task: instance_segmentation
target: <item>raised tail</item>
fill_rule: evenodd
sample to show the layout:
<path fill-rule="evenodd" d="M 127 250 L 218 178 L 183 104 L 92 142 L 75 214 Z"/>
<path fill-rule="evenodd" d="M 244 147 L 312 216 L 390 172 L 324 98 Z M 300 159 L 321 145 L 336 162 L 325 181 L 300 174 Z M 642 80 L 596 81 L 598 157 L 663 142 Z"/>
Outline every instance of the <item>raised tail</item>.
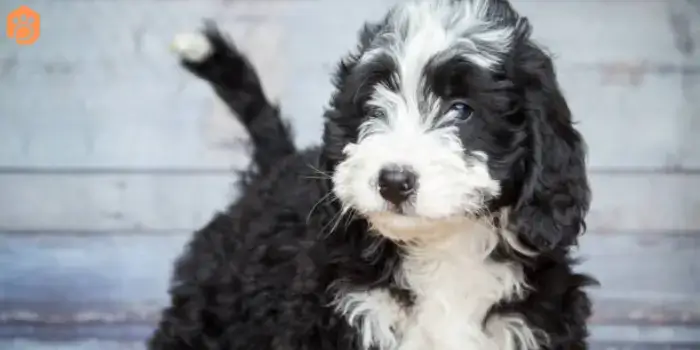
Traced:
<path fill-rule="evenodd" d="M 253 144 L 253 162 L 260 173 L 265 173 L 283 158 L 296 152 L 291 127 L 281 118 L 279 107 L 271 103 L 265 95 L 257 72 L 244 54 L 240 52 L 229 38 L 225 37 L 213 22 L 208 21 L 202 30 L 178 35 L 173 39 L 172 48 L 179 56 L 183 67 L 193 74 L 208 82 L 217 94 L 248 130 Z"/>

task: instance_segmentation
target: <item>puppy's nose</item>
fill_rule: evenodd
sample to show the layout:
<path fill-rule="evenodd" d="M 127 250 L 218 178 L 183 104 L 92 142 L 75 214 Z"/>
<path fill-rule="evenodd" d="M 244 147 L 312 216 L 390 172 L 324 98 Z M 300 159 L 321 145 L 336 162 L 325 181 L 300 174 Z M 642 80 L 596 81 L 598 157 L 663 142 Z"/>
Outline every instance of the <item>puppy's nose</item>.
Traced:
<path fill-rule="evenodd" d="M 388 201 L 396 205 L 400 205 L 403 202 L 414 192 L 416 184 L 416 174 L 409 168 L 396 165 L 391 165 L 381 169 L 378 178 L 379 191 L 381 196 Z"/>

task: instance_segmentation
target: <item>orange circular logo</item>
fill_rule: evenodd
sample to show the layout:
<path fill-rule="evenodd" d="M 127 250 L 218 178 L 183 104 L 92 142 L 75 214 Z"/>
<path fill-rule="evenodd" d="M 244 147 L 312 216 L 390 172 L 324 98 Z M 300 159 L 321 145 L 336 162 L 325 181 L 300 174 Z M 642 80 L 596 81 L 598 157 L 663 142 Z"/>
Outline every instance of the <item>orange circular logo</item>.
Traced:
<path fill-rule="evenodd" d="M 35 11 L 28 7 L 23 5 L 8 14 L 6 21 L 6 29 L 7 37 L 14 40 L 18 45 L 30 45 L 37 41 L 40 35 L 40 15 Z"/>

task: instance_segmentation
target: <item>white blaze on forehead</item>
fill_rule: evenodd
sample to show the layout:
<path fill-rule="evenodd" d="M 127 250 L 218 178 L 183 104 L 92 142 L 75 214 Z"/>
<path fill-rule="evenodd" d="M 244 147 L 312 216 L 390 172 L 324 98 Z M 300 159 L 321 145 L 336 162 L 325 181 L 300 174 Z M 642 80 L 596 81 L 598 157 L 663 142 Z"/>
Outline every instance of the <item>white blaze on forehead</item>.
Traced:
<path fill-rule="evenodd" d="M 390 43 L 388 48 L 402 66 L 402 73 L 408 73 L 405 69 L 415 66 L 421 68 L 436 54 L 452 47 L 463 49 L 462 54 L 468 59 L 485 68 L 490 68 L 499 63 L 500 59 L 499 55 L 507 52 L 511 44 L 514 28 L 493 23 L 488 17 L 489 4 L 492 0 L 467 0 L 461 1 L 439 0 L 421 2 L 407 3 L 397 7 L 389 22 L 389 31 L 383 34 L 385 39 Z"/>
<path fill-rule="evenodd" d="M 377 87 L 370 103 L 387 114 L 385 127 L 396 128 L 400 124 L 424 130 L 430 126 L 440 104 L 439 98 L 426 91 L 424 69 L 436 55 L 450 51 L 486 69 L 492 68 L 499 63 L 501 55 L 509 49 L 512 39 L 513 27 L 496 26 L 488 21 L 487 13 L 490 0 L 455 1 L 443 0 L 434 0 L 423 2 L 407 3 L 395 8 L 388 22 L 386 31 L 379 34 L 377 39 L 378 47 L 372 49 L 363 56 L 363 60 L 370 60 L 380 54 L 386 54 L 395 62 L 397 69 L 393 77 L 400 91 L 395 92 L 383 85 Z M 382 129 L 376 122 L 372 122 L 365 129 L 373 132 Z"/>

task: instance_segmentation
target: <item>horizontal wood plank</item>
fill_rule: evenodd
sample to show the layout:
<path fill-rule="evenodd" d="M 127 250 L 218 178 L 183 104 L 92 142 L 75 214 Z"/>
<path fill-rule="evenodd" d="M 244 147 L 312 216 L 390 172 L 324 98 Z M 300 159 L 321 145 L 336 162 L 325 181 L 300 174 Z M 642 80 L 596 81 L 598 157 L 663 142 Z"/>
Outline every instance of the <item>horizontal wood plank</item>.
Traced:
<path fill-rule="evenodd" d="M 103 231 L 122 230 L 131 231 L 154 230 L 191 230 L 204 224 L 215 211 L 223 209 L 235 195 L 233 184 L 235 177 L 224 172 L 211 174 L 126 174 L 122 175 L 106 174 L 82 174 L 42 175 L 12 174 L 0 175 L 0 227 L 5 230 L 16 231 Z"/>
<path fill-rule="evenodd" d="M 694 0 L 631 0 L 575 0 L 559 1 L 511 0 L 515 8 L 528 17 L 533 25 L 533 35 L 541 42 L 554 50 L 561 59 L 576 62 L 594 63 L 608 61 L 632 61 L 641 59 L 659 62 L 684 62 L 689 54 L 700 58 L 700 52 L 687 52 L 683 42 L 689 36 L 694 40 L 700 40 L 697 36 L 697 32 L 688 32 L 682 25 L 674 22 L 679 20 L 675 15 L 680 15 L 691 20 L 700 18 Z M 696 30 L 691 21 L 689 30 Z"/>
<path fill-rule="evenodd" d="M 86 321 L 95 320 L 109 321 L 111 319 L 98 317 L 100 312 L 110 313 L 120 309 L 125 315 L 111 320 L 128 319 L 132 320 L 147 319 L 141 308 L 155 303 L 162 305 L 170 276 L 171 266 L 191 236 L 191 232 L 170 232 L 166 234 L 154 233 L 149 234 L 59 235 L 49 233 L 29 235 L 2 234 L 0 241 L 0 286 L 0 300 L 4 300 L 0 320 L 11 318 L 21 321 L 38 320 L 49 323 L 64 323 L 71 320 L 71 315 L 85 315 L 81 319 Z M 17 305 L 37 305 L 53 317 L 38 318 L 28 313 L 8 313 L 9 301 Z"/>
<path fill-rule="evenodd" d="M 247 134 L 205 84 L 179 67 L 176 58 L 168 49 L 172 36 L 181 31 L 201 27 L 201 17 L 191 16 L 203 11 L 215 13 L 216 6 L 210 5 L 170 7 L 174 11 L 190 19 L 178 22 L 161 18 L 151 23 L 122 23 L 116 35 L 138 35 L 141 48 L 135 51 L 121 48 L 105 56 L 98 54 L 94 57 L 80 47 L 87 57 L 77 57 L 62 51 L 69 47 L 78 48 L 67 43 L 55 47 L 59 53 L 54 60 L 41 56 L 52 48 L 54 41 L 41 50 L 12 48 L 14 54 L 0 59 L 1 96 L 8 96 L 0 107 L 0 168 L 81 169 L 213 169 L 222 170 L 239 167 L 247 161 L 244 146 Z M 280 94 L 283 76 L 280 46 L 283 30 L 271 19 L 284 2 L 275 2 L 266 15 L 258 6 L 236 4 L 222 9 L 223 13 L 236 10 L 239 18 L 251 16 L 250 21 L 220 21 L 221 28 L 235 38 L 238 45 L 250 55 L 255 64 L 265 68 L 262 80 L 269 95 L 274 98 Z M 57 20 L 64 15 L 47 10 L 49 16 L 44 22 L 58 26 L 54 31 L 43 30 L 66 40 L 80 40 L 77 29 L 96 42 L 91 47 L 110 47 L 109 33 L 80 29 L 80 23 L 68 25 Z M 110 1 L 80 9 L 81 3 L 71 3 L 77 12 L 97 10 L 97 15 L 84 21 L 97 21 L 100 16 L 109 14 Z M 125 16 L 132 21 L 146 21 L 146 18 Z M 89 35 L 97 35 L 103 42 L 93 38 Z M 37 96 L 42 96 L 41 103 L 37 103 Z M 56 24 L 50 20 L 55 15 Z"/>
<path fill-rule="evenodd" d="M 697 251 L 700 246 L 700 232 L 681 234 L 666 234 L 633 232 L 623 234 L 601 231 L 591 231 L 581 239 L 580 249 L 576 253 L 583 261 L 578 270 L 595 276 L 602 285 L 598 288 L 592 288 L 591 293 L 597 300 L 595 322 L 616 324 L 636 322 L 650 324 L 700 324 L 700 298 L 696 293 L 700 288 L 700 280 L 697 279 L 700 263 L 697 258 Z"/>
<path fill-rule="evenodd" d="M 173 262 L 191 236 L 188 232 L 166 233 L 79 235 L 36 234 L 32 235 L 0 234 L 0 315 L 0 345 L 19 344 L 40 340 L 36 345 L 59 343 L 63 344 L 84 342 L 88 339 L 135 344 L 149 335 L 159 316 L 160 308 L 167 304 L 167 288 Z M 591 321 L 593 339 L 612 345 L 626 346 L 639 342 L 647 343 L 645 350 L 665 343 L 696 344 L 700 335 L 700 300 L 695 293 L 700 285 L 693 280 L 700 266 L 694 254 L 700 244 L 700 235 L 627 235 L 593 232 L 584 238 L 578 255 L 586 258 L 580 269 L 597 277 L 602 283 L 601 289 L 592 289 L 595 313 Z"/>
<path fill-rule="evenodd" d="M 142 2 L 131 11 L 140 14 L 157 5 L 159 16 L 130 15 L 110 26 L 117 2 L 69 2 L 59 9 L 47 1 L 35 2 L 46 27 L 39 46 L 12 48 L 0 56 L 1 96 L 9 96 L 0 107 L 0 168 L 102 168 L 227 169 L 240 163 L 241 148 L 229 146 L 244 135 L 204 84 L 181 70 L 166 46 L 174 33 L 198 27 L 203 16 L 221 19 L 221 24 L 253 58 L 271 95 L 278 96 L 297 130 L 297 141 L 301 146 L 317 142 L 321 128 L 320 115 L 330 93 L 330 71 L 340 56 L 354 46 L 355 33 L 364 19 L 377 17 L 393 1 L 375 2 L 366 6 L 345 5 L 327 1 L 268 1 L 269 12 L 253 2 L 235 2 L 223 7 L 210 2 Z M 700 103 L 695 97 L 700 93 L 700 55 L 683 49 L 682 42 L 700 42 L 692 6 L 685 10 L 684 1 L 546 1 L 516 1 L 516 6 L 532 18 L 536 36 L 556 54 L 561 83 L 590 146 L 590 163 L 593 168 L 700 168 L 698 142 Z M 74 21 L 64 21 L 63 12 L 91 13 Z M 345 16 L 325 16 L 342 10 Z M 561 30 L 578 26 L 587 30 Z"/>
<path fill-rule="evenodd" d="M 529 19 L 534 28 L 533 35 L 536 40 L 550 48 L 562 62 L 588 64 L 609 61 L 632 61 L 643 59 L 658 62 L 680 63 L 685 61 L 688 55 L 700 55 L 700 51 L 688 53 L 682 45 L 687 38 L 698 40 L 695 24 L 691 22 L 688 28 L 673 22 L 678 20 L 676 16 L 681 15 L 681 22 L 686 18 L 693 20 L 700 17 L 692 0 L 512 0 L 514 8 Z M 357 6 L 353 3 L 340 3 L 332 1 L 307 1 L 289 7 L 283 18 L 296 26 L 289 25 L 291 45 L 301 45 L 300 40 L 305 39 L 311 45 L 316 45 L 319 41 L 330 45 L 331 50 L 323 51 L 315 50 L 318 54 L 307 58 L 311 66 L 336 61 L 337 55 L 350 49 L 355 39 L 354 34 L 364 20 L 380 19 L 390 4 L 400 3 L 404 0 L 378 0 L 374 1 L 363 1 L 363 6 Z M 344 13 L 342 17 L 326 15 L 329 13 Z M 314 37 L 318 41 L 308 41 L 309 37 Z M 299 46 L 290 52 L 300 52 Z"/>
<path fill-rule="evenodd" d="M 697 116 L 700 111 L 700 102 L 695 98 L 700 92 L 700 64 L 682 67 L 669 67 L 670 71 L 664 72 L 665 67 L 641 62 L 611 62 L 589 67 L 585 66 L 575 69 L 559 70 L 559 80 L 569 103 L 578 128 L 583 134 L 588 145 L 589 155 L 589 166 L 594 169 L 643 169 L 647 170 L 662 169 L 700 169 L 700 153 L 694 147 L 700 127 Z M 627 70 L 640 72 L 636 73 L 625 72 Z"/>
<path fill-rule="evenodd" d="M 183 168 L 226 169 L 241 163 L 244 152 L 245 132 L 208 88 L 193 77 L 182 77 L 178 67 L 172 64 L 169 72 L 150 73 L 167 77 L 160 82 L 155 77 L 136 87 L 141 72 L 152 71 L 145 66 L 118 77 L 104 87 L 93 91 L 95 84 L 84 81 L 95 79 L 95 74 L 84 74 L 73 77 L 47 76 L 33 84 L 27 84 L 22 89 L 31 89 L 49 98 L 51 102 L 38 103 L 29 95 L 3 103 L 4 114 L 0 121 L 0 167 L 37 168 Z M 700 125 L 694 117 L 700 109 L 700 101 L 692 98 L 694 89 L 682 83 L 689 78 L 700 85 L 700 64 L 690 67 L 695 70 L 687 74 L 679 72 L 654 72 L 655 67 L 641 63 L 629 63 L 643 71 L 640 83 L 613 82 L 605 65 L 565 69 L 561 71 L 560 79 L 577 121 L 589 145 L 589 163 L 592 168 L 670 169 L 685 168 L 697 169 L 700 164 L 700 153 L 693 148 Z M 311 111 L 290 116 L 300 144 L 306 145 L 317 142 L 320 129 L 322 107 L 330 91 L 323 81 L 329 78 L 324 72 L 298 72 L 317 82 L 291 93 L 281 102 L 286 110 L 303 109 Z M 76 80 L 76 89 L 67 89 L 60 81 L 66 79 Z M 23 75 L 18 73 L 16 84 L 5 86 L 7 91 L 18 85 Z M 661 100 L 665 103 L 639 103 Z"/>
<path fill-rule="evenodd" d="M 144 41 L 133 35 L 134 31 L 147 34 L 153 31 L 181 29 L 197 25 L 202 18 L 208 17 L 220 21 L 251 22 L 276 18 L 296 23 L 306 22 L 305 28 L 314 29 L 312 37 L 329 44 L 339 31 L 346 42 L 338 43 L 337 50 L 348 50 L 356 32 L 364 20 L 379 18 L 391 4 L 398 3 L 402 0 L 362 1 L 363 6 L 328 1 L 306 0 L 280 1 L 240 1 L 225 3 L 218 1 L 143 1 L 125 8 L 118 1 L 73 1 L 60 5 L 45 0 L 3 1 L 1 9 L 4 14 L 20 4 L 27 4 L 41 14 L 43 29 L 40 44 L 3 55 L 17 54 L 20 59 L 54 60 L 58 58 L 97 59 L 122 56 L 126 53 L 162 54 L 162 49 L 156 46 L 144 45 Z M 535 35 L 539 40 L 560 52 L 570 52 L 561 56 L 577 62 L 597 62 L 611 59 L 622 60 L 645 58 L 657 61 L 682 61 L 684 53 L 678 50 L 680 41 L 676 32 L 683 29 L 670 25 L 674 15 L 694 16 L 695 6 L 692 0 L 612 0 L 575 0 L 553 1 L 512 0 L 514 7 L 529 18 L 535 27 Z M 64 13 L 85 14 L 69 20 L 65 20 Z M 127 11 L 121 18 L 114 18 L 113 13 Z M 328 16 L 329 13 L 343 13 L 343 16 Z M 152 44 L 148 37 L 145 44 Z M 156 11 L 158 16 L 148 15 Z M 83 50 L 74 50 L 81 45 Z M 331 55 L 320 56 L 335 58 Z"/>
<path fill-rule="evenodd" d="M 58 340 L 45 338 L 60 332 L 60 328 L 56 328 L 36 330 L 29 338 L 22 333 L 12 339 L 0 339 L 0 349 L 7 350 L 146 350 L 145 342 L 141 340 L 137 341 L 125 341 L 105 339 L 99 331 L 89 330 L 81 336 L 72 339 Z M 665 329 L 661 332 L 672 334 L 662 334 L 663 338 L 656 342 L 628 341 L 600 341 L 596 335 L 598 328 L 593 325 L 589 350 L 697 350 L 700 346 L 700 342 L 680 342 L 674 338 L 677 331 Z M 146 338 L 153 328 L 147 327 L 139 327 L 138 331 Z M 630 333 L 634 332 L 638 334 L 649 330 L 645 329 L 630 329 Z M 690 330 L 685 333 L 692 332 L 694 338 L 698 330 Z M 120 327 L 115 327 L 114 333 L 118 333 Z M 618 328 L 610 330 L 619 332 Z M 609 331 L 605 328 L 604 332 Z"/>
<path fill-rule="evenodd" d="M 589 177 L 593 193 L 592 205 L 587 220 L 590 230 L 603 232 L 618 231 L 650 231 L 654 232 L 677 231 L 693 231 L 700 230 L 700 174 L 664 173 L 591 173 Z"/>
<path fill-rule="evenodd" d="M 637 326 L 605 326 L 593 325 L 590 330 L 591 338 L 593 340 L 592 349 L 621 350 L 684 350 L 698 349 L 700 346 L 700 328 L 694 327 Z"/>
<path fill-rule="evenodd" d="M 127 233 L 70 235 L 40 234 L 24 235 L 0 234 L 0 301 L 0 321 L 46 324 L 79 323 L 147 323 L 153 321 L 158 308 L 166 301 L 166 292 L 172 264 L 192 235 L 188 232 L 144 233 L 136 235 Z M 700 298 L 695 294 L 700 288 L 700 282 L 695 277 L 700 269 L 700 263 L 695 254 L 700 243 L 700 234 L 673 235 L 635 234 L 619 234 L 592 232 L 583 238 L 580 249 L 575 254 L 584 259 L 578 270 L 595 276 L 601 283 L 601 288 L 592 288 L 591 292 L 600 306 L 596 320 L 603 323 L 676 324 L 700 324 Z"/>
<path fill-rule="evenodd" d="M 214 211 L 221 209 L 235 196 L 233 184 L 235 177 L 232 172 L 185 172 L 177 173 L 161 172 L 151 173 L 53 173 L 0 173 L 0 229 L 13 231 L 86 231 L 192 230 L 204 223 Z M 638 174 L 594 173 L 590 175 L 594 198 L 588 219 L 589 229 L 593 231 L 675 231 L 700 230 L 700 174 Z"/>
<path fill-rule="evenodd" d="M 7 350 L 147 350 L 143 341 L 130 341 L 132 342 L 95 339 L 88 339 L 78 340 L 68 341 L 56 341 L 29 339 L 25 339 L 18 337 L 14 339 L 0 339 L 0 349 Z"/>
<path fill-rule="evenodd" d="M 115 341 L 95 339 L 85 340 L 61 341 L 55 341 L 27 339 L 0 340 L 0 349 L 7 350 L 147 350 L 143 342 L 137 342 Z M 700 347 L 700 343 L 688 344 L 681 344 L 663 343 L 661 344 L 619 341 L 617 342 L 601 342 L 594 339 L 589 348 L 591 350 L 696 350 Z"/>
<path fill-rule="evenodd" d="M 163 38 L 168 40 L 175 31 L 187 30 L 199 26 L 204 18 L 209 18 L 222 23 L 227 22 L 231 29 L 255 25 L 278 17 L 287 13 L 290 8 L 306 0 L 284 1 L 240 1 L 225 3 L 218 1 L 196 1 L 178 0 L 165 2 L 150 0 L 142 1 L 126 6 L 118 1 L 74 1 L 59 3 L 43 0 L 29 0 L 21 1 L 12 0 L 0 2 L 0 10 L 4 15 L 20 5 L 27 5 L 40 14 L 42 27 L 41 36 L 35 45 L 23 47 L 7 46 L 0 56 L 16 58 L 19 62 L 28 61 L 96 61 L 131 56 L 160 59 L 168 56 L 167 45 L 163 47 Z M 66 18 L 66 13 L 72 14 L 72 18 Z M 122 12 L 122 17 L 113 15 Z"/>

